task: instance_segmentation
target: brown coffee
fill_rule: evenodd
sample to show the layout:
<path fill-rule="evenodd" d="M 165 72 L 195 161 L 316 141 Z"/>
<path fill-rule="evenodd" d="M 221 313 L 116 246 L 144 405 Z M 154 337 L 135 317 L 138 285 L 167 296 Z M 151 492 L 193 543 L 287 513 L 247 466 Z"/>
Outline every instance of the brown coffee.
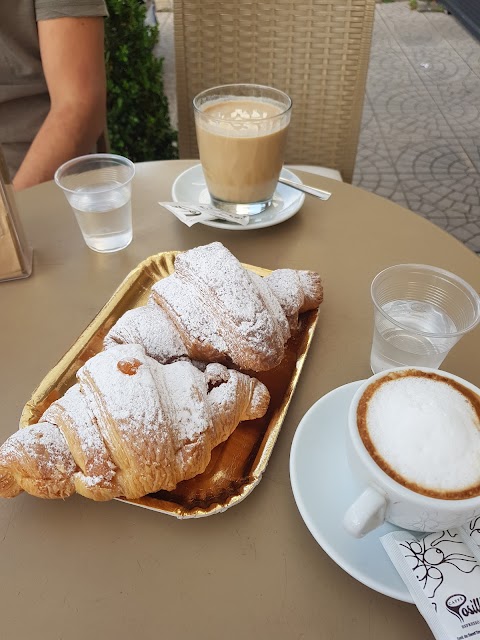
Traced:
<path fill-rule="evenodd" d="M 369 454 L 382 470 L 402 485 L 418 493 L 441 499 L 465 499 L 480 495 L 480 397 L 471 390 L 454 380 L 436 373 L 412 369 L 389 373 L 368 385 L 357 406 L 357 425 L 359 434 Z"/>
<path fill-rule="evenodd" d="M 196 120 L 197 138 L 201 162 L 210 194 L 216 199 L 228 203 L 252 203 L 268 201 L 273 195 L 283 163 L 289 117 L 283 105 L 269 100 L 258 98 L 225 97 L 204 103 Z"/>

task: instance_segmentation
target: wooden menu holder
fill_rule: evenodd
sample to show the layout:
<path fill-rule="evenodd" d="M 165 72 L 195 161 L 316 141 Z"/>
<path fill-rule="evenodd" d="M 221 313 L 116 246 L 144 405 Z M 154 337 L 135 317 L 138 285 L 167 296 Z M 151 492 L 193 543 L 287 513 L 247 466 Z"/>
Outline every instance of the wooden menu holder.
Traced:
<path fill-rule="evenodd" d="M 32 271 L 32 261 L 33 253 L 31 248 L 27 243 L 16 205 L 15 194 L 4 157 L 0 146 L 0 282 L 10 280 L 29 277 Z"/>

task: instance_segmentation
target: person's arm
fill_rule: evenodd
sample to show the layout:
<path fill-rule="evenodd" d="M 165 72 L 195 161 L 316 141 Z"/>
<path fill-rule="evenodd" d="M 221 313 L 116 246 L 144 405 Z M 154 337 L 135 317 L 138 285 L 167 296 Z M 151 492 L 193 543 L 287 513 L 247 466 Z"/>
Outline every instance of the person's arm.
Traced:
<path fill-rule="evenodd" d="M 13 181 L 14 188 L 18 190 L 52 179 L 57 168 L 68 159 L 91 152 L 106 123 L 106 91 L 104 49 L 104 34 L 103 17 L 79 18 L 52 19 L 38 22 L 39 41 L 43 68 L 50 96 L 51 104 L 49 113 L 33 141 L 29 150 Z"/>

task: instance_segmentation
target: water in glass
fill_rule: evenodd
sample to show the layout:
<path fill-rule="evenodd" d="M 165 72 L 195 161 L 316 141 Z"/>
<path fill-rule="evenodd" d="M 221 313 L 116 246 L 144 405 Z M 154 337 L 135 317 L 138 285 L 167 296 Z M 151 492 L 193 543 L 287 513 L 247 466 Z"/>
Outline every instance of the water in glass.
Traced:
<path fill-rule="evenodd" d="M 106 187 L 112 187 L 112 184 L 104 185 L 98 185 L 81 188 L 72 196 L 70 202 L 87 244 L 90 248 L 99 252 L 112 252 L 126 247 L 132 241 L 131 204 L 130 189 L 119 184 L 118 188 L 105 191 Z"/>
<path fill-rule="evenodd" d="M 376 310 L 375 325 L 371 358 L 371 370 L 376 373 L 389 368 L 410 365 L 438 368 L 457 338 L 448 335 L 457 330 L 450 317 L 442 310 L 431 303 L 408 300 L 393 300 L 382 306 L 383 311 L 394 320 L 402 324 L 404 328 L 398 327 Z M 444 337 L 432 337 L 423 335 L 417 332 L 425 332 L 444 335 Z"/>

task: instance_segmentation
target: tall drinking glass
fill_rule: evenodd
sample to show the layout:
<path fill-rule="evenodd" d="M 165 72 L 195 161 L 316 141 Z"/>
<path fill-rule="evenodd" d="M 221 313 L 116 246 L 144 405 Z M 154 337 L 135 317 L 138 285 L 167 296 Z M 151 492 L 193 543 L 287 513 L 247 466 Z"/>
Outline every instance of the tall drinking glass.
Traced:
<path fill-rule="evenodd" d="M 470 285 L 454 274 L 432 266 L 416 264 L 403 264 L 390 267 L 379 273 L 374 279 L 371 286 L 371 293 L 374 306 L 374 331 L 371 355 L 371 368 L 374 374 L 390 368 L 410 365 L 439 368 L 448 353 L 461 337 L 474 328 L 480 320 L 480 297 Z"/>
<path fill-rule="evenodd" d="M 233 84 L 211 88 L 197 95 L 193 102 L 200 159 L 212 203 L 218 208 L 240 214 L 256 215 L 266 209 L 271 203 L 282 167 L 292 103 L 288 95 L 274 88 L 252 84 Z"/>

